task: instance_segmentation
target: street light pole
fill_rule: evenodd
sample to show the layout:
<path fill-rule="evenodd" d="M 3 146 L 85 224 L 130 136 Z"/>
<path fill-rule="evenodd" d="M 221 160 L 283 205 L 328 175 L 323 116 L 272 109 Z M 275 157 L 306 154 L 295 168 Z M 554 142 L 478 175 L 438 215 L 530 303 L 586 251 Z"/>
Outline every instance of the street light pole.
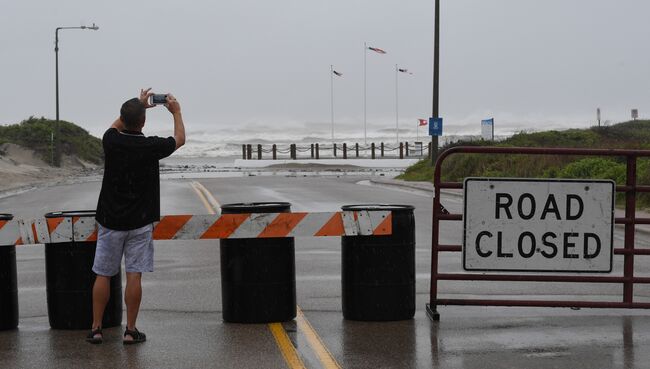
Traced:
<path fill-rule="evenodd" d="M 59 39 L 58 34 L 60 30 L 69 29 L 81 29 L 98 30 L 99 28 L 94 22 L 93 25 L 89 27 L 85 26 L 71 27 L 57 27 L 55 30 L 55 67 L 56 101 L 56 145 L 56 151 L 56 166 L 60 166 L 61 153 L 58 146 L 60 126 L 59 121 L 60 121 L 59 110 L 59 66 L 58 53 L 59 49 L 58 45 Z"/>
<path fill-rule="evenodd" d="M 333 82 L 333 78 L 334 74 L 333 65 L 330 65 L 330 74 L 331 100 L 331 135 L 332 143 L 334 143 L 334 97 Z"/>
<path fill-rule="evenodd" d="M 399 92 L 398 81 L 399 80 L 398 76 L 400 72 L 405 73 L 411 75 L 414 73 L 410 72 L 406 69 L 399 68 L 398 64 L 395 64 L 395 102 L 396 124 L 396 138 L 398 146 L 399 144 L 399 100 L 398 96 Z"/>
<path fill-rule="evenodd" d="M 435 23 L 434 30 L 435 28 L 434 43 L 434 62 L 433 69 L 434 67 L 433 88 L 432 113 L 432 118 L 439 118 L 439 85 L 440 73 L 439 69 L 440 51 L 440 0 L 435 0 L 435 11 L 434 15 Z M 435 165 L 438 155 L 438 136 L 433 135 L 432 138 L 431 150 L 432 164 Z"/>
<path fill-rule="evenodd" d="M 398 106 L 399 108 L 398 101 L 399 103 L 398 96 L 398 91 L 399 93 L 398 84 L 398 66 L 399 65 L 395 64 L 395 101 L 396 123 L 396 140 L 398 147 L 399 145 L 399 111 Z"/>
<path fill-rule="evenodd" d="M 364 145 L 368 144 L 367 143 L 367 65 L 366 67 L 367 61 L 367 42 L 364 42 L 364 89 L 363 94 L 364 124 Z"/>

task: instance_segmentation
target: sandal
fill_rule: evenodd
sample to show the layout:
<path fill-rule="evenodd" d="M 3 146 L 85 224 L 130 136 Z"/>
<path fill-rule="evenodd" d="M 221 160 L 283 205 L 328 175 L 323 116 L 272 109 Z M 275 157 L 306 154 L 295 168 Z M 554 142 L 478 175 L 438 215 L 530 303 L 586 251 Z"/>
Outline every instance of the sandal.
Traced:
<path fill-rule="evenodd" d="M 91 331 L 87 336 L 86 338 L 86 342 L 88 342 L 92 344 L 99 344 L 103 343 L 103 336 L 102 329 L 100 326 L 99 328 L 93 329 Z"/>
<path fill-rule="evenodd" d="M 146 335 L 142 332 L 138 331 L 136 327 L 134 330 L 125 329 L 124 336 L 123 344 L 127 345 L 128 344 L 134 344 L 141 343 L 146 341 Z M 127 335 L 132 337 L 132 340 L 126 340 Z"/>

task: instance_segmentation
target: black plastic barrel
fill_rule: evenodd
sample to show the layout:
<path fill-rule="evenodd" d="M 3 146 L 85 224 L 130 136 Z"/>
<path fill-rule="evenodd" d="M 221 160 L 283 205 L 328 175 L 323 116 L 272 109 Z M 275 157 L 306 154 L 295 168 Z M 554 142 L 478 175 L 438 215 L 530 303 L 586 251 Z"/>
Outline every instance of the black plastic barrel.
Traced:
<path fill-rule="evenodd" d="M 233 323 L 264 323 L 289 321 L 296 317 L 295 245 L 293 238 L 262 238 L 224 239 L 220 240 L 220 253 L 223 321 Z M 290 203 L 257 203 L 229 204 L 222 206 L 222 214 L 261 213 L 275 213 L 290 212 Z"/>
<path fill-rule="evenodd" d="M 414 207 L 406 205 L 350 205 L 341 207 L 345 211 L 392 211 L 392 234 L 383 236 L 342 236 L 342 308 L 344 318 L 349 320 L 370 321 L 390 321 L 411 319 L 415 312 L 415 232 Z"/>
<path fill-rule="evenodd" d="M 18 307 L 17 272 L 16 263 L 16 253 L 15 245 L 0 245 L 0 330 L 17 329 L 19 312 Z M 13 219 L 13 215 L 9 214 L 0 214 L 0 221 L 9 221 Z"/>
<path fill-rule="evenodd" d="M 96 247 L 96 241 L 78 242 L 73 242 L 45 244 L 46 287 L 49 323 L 52 329 L 89 329 L 92 324 L 92 292 L 95 276 L 92 270 Z M 110 297 L 104 313 L 102 326 L 105 328 L 119 326 L 122 321 L 122 301 L 121 268 L 119 273 L 111 278 L 110 287 Z M 77 211 L 73 212 L 54 212 L 46 214 L 45 218 L 58 218 L 89 217 L 94 222 L 95 211 Z"/>

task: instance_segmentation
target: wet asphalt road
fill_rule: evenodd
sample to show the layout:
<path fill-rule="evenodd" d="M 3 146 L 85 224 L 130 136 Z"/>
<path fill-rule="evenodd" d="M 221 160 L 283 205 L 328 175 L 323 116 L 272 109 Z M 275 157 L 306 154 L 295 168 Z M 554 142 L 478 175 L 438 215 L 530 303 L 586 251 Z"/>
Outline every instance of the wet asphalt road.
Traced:
<path fill-rule="evenodd" d="M 269 176 L 239 178 L 197 179 L 221 204 L 258 201 L 288 201 L 294 211 L 336 211 L 344 204 L 377 203 L 409 204 L 416 206 L 416 270 L 417 310 L 414 320 L 378 323 L 344 321 L 341 313 L 340 238 L 297 238 L 296 245 L 297 301 L 305 319 L 281 324 L 305 367 L 392 368 L 650 368 L 650 319 L 646 311 L 613 310 L 474 307 L 439 307 L 441 322 L 432 324 L 423 308 L 428 300 L 431 227 L 431 196 L 423 192 L 358 184 L 363 178 L 353 177 L 329 178 Z M 138 326 L 149 336 L 149 341 L 141 346 L 125 347 L 120 343 L 122 328 L 105 329 L 106 343 L 94 347 L 82 341 L 87 331 L 59 331 L 49 329 L 47 318 L 43 246 L 18 247 L 20 321 L 19 330 L 0 332 L 0 368 L 179 368 L 202 367 L 237 368 L 290 368 L 270 325 L 227 324 L 222 322 L 218 242 L 214 241 L 168 241 L 156 243 L 156 271 L 143 277 L 144 294 Z M 615 286 L 540 284 L 513 284 L 450 282 L 439 285 L 441 294 L 446 297 L 475 296 L 507 297 L 539 295 L 570 299 L 620 299 L 621 287 Z M 92 182 L 44 189 L 0 200 L 0 211 L 12 213 L 18 217 L 36 217 L 50 211 L 94 209 L 101 183 Z M 162 214 L 204 214 L 208 211 L 191 185 L 192 178 L 162 181 Z M 444 243 L 460 243 L 461 224 L 447 222 L 440 229 Z M 459 254 L 441 256 L 441 271 L 461 271 Z M 452 211 L 460 212 L 463 200 L 452 196 L 445 198 L 444 205 Z M 635 299 L 650 301 L 649 290 L 636 287 Z M 621 270 L 621 258 L 615 258 L 615 270 Z M 650 268 L 638 266 L 637 271 L 647 275 Z M 324 361 L 324 348 L 334 361 Z M 647 237 L 643 235 L 640 244 L 648 246 Z M 320 343 L 313 341 L 314 334 L 320 338 Z"/>

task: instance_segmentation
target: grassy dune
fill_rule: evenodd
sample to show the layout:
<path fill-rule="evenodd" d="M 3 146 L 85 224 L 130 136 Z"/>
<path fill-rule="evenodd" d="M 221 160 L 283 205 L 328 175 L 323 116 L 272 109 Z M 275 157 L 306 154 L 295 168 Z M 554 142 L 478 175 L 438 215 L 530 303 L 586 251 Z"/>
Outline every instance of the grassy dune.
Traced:
<path fill-rule="evenodd" d="M 625 159 L 616 157 L 603 157 L 504 155 L 457 154 L 448 158 L 443 165 L 443 181 L 461 181 L 468 176 L 491 177 L 553 178 L 574 178 L 611 179 L 620 184 L 624 184 L 626 170 Z M 446 147 L 457 146 L 543 147 L 590 148 L 630 149 L 650 149 L 650 121 L 632 121 L 605 127 L 594 127 L 587 129 L 573 129 L 562 131 L 550 131 L 531 133 L 520 133 L 498 143 L 486 142 L 458 142 Z M 430 161 L 423 160 L 407 169 L 405 173 L 398 178 L 410 181 L 432 181 L 433 171 Z M 639 159 L 637 168 L 638 182 L 650 186 L 650 159 Z M 638 200 L 641 208 L 650 208 L 650 194 L 638 194 Z"/>
<path fill-rule="evenodd" d="M 51 137 L 52 133 L 55 129 L 55 121 L 42 118 L 31 117 L 19 123 L 10 125 L 0 126 L 0 144 L 5 143 L 13 143 L 34 150 L 37 155 L 46 162 L 50 162 L 51 150 Z M 74 156 L 85 161 L 95 164 L 101 164 L 103 161 L 103 154 L 101 140 L 91 135 L 84 129 L 70 122 L 64 121 L 60 121 L 59 131 L 62 153 L 66 155 Z"/>

